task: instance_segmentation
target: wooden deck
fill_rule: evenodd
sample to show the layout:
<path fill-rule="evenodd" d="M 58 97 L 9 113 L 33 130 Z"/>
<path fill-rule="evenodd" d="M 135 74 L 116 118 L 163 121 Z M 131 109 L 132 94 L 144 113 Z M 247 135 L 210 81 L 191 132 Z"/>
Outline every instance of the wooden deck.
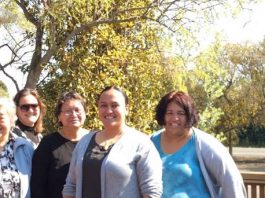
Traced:
<path fill-rule="evenodd" d="M 248 198 L 265 198 L 265 172 L 253 172 L 241 171 L 242 176 L 245 184 L 248 196 Z"/>

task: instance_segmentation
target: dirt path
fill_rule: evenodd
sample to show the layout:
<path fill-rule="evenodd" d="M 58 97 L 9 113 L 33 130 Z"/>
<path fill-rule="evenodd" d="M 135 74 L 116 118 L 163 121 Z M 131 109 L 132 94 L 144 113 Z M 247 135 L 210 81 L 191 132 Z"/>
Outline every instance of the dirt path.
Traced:
<path fill-rule="evenodd" d="M 245 171 L 264 172 L 265 172 L 265 148 L 250 148 L 234 147 L 233 150 L 233 156 L 237 165 L 240 170 Z"/>

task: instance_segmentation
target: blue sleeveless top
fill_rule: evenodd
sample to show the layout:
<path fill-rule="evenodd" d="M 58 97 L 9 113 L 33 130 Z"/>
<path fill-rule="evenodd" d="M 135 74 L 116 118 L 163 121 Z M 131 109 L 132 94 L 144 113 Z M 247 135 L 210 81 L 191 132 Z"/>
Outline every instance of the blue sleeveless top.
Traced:
<path fill-rule="evenodd" d="M 166 154 L 162 151 L 161 144 L 161 133 L 152 135 L 151 139 L 159 152 L 161 158 L 163 163 L 163 193 L 162 198 L 210 198 L 210 194 L 207 187 L 202 174 L 199 163 L 196 153 L 195 142 L 195 137 L 194 132 L 188 142 L 176 152 L 171 154 Z"/>

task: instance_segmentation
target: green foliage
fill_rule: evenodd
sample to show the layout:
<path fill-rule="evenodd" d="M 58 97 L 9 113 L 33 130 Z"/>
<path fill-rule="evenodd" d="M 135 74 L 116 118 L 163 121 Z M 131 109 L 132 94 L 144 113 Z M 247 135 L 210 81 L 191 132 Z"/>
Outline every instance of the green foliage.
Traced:
<path fill-rule="evenodd" d="M 225 113 L 216 104 L 220 96 L 222 96 L 225 85 L 224 82 L 226 76 L 226 72 L 219 63 L 217 58 L 219 46 L 218 42 L 216 45 L 211 47 L 203 52 L 198 56 L 194 60 L 194 62 L 187 72 L 188 77 L 187 82 L 188 91 L 195 101 L 198 108 L 200 114 L 200 118 L 199 127 L 200 128 L 214 135 L 218 134 L 218 138 L 223 141 L 225 139 L 222 131 L 217 132 L 215 129 L 221 116 Z"/>
<path fill-rule="evenodd" d="M 8 97 L 9 96 L 8 91 L 8 90 L 5 84 L 0 80 L 0 96 L 7 96 Z"/>
<path fill-rule="evenodd" d="M 264 147 L 265 145 L 265 137 L 264 135 L 265 127 L 263 126 L 256 125 L 252 123 L 250 125 L 245 128 L 242 128 L 239 132 L 239 141 L 238 145 L 241 146 L 262 147 Z"/>
<path fill-rule="evenodd" d="M 154 109 L 159 99 L 166 93 L 172 90 L 180 90 L 188 92 L 195 100 L 201 116 L 200 128 L 212 134 L 218 133 L 218 138 L 224 141 L 224 137 L 228 132 L 235 131 L 240 125 L 247 125 L 249 116 L 257 122 L 264 123 L 260 112 L 264 112 L 264 99 L 260 93 L 264 93 L 264 76 L 261 69 L 263 59 L 259 50 L 254 51 L 247 56 L 249 49 L 227 47 L 232 51 L 221 48 L 218 43 L 201 54 L 190 62 L 185 56 L 190 54 L 190 50 L 195 44 L 195 39 L 190 39 L 195 29 L 201 27 L 194 25 L 202 22 L 203 15 L 208 21 L 214 18 L 214 8 L 219 5 L 225 6 L 232 9 L 233 6 L 227 6 L 227 1 L 184 1 L 175 1 L 123 0 L 95 1 L 87 0 L 52 1 L 39 1 L 31 0 L 19 1 L 7 0 L 4 8 L 15 14 L 18 20 L 14 23 L 26 31 L 23 38 L 27 40 L 26 44 L 22 42 L 15 42 L 14 52 L 19 51 L 16 47 L 33 45 L 36 47 L 31 59 L 30 64 L 23 62 L 22 56 L 10 65 L 20 65 L 18 69 L 28 74 L 26 87 L 35 87 L 42 76 L 48 76 L 38 83 L 38 88 L 48 107 L 48 111 L 45 121 L 47 132 L 51 132 L 57 129 L 56 120 L 54 116 L 54 109 L 58 98 L 64 91 L 75 90 L 85 98 L 89 110 L 85 127 L 93 129 L 102 127 L 97 117 L 97 110 L 96 101 L 97 95 L 105 86 L 114 85 L 121 87 L 128 95 L 130 99 L 130 112 L 127 123 L 147 133 L 159 128 L 153 119 Z M 13 5 L 19 5 L 25 12 L 24 20 L 21 19 L 22 11 Z M 176 55 L 165 53 L 169 47 L 175 50 Z M 165 26 L 174 33 L 163 32 Z M 246 99 L 249 92 L 254 96 L 250 99 Z M 172 44 L 172 37 L 177 40 Z M 246 114 L 240 117 L 241 112 Z"/>
<path fill-rule="evenodd" d="M 60 68 L 61 72 L 56 74 L 50 75 L 51 80 L 43 83 L 41 87 L 43 96 L 47 100 L 48 111 L 46 125 L 49 132 L 55 130 L 54 123 L 49 123 L 48 120 L 54 120 L 53 111 L 54 107 L 54 103 L 61 93 L 70 89 L 78 91 L 85 99 L 87 103 L 89 111 L 87 118 L 86 127 L 91 129 L 100 128 L 101 124 L 97 117 L 97 111 L 96 98 L 103 88 L 107 86 L 114 85 L 121 87 L 127 94 L 130 100 L 130 112 L 127 121 L 128 124 L 147 133 L 151 133 L 153 129 L 157 127 L 153 120 L 154 108 L 161 96 L 168 91 L 173 89 L 175 84 L 179 84 L 180 78 L 173 79 L 172 72 L 177 69 L 172 65 L 181 61 L 177 59 L 166 59 L 161 57 L 153 41 L 161 39 L 155 34 L 158 30 L 154 27 L 151 28 L 148 24 L 143 22 L 135 24 L 100 25 L 99 28 L 91 30 L 91 33 L 86 35 L 77 37 L 68 51 L 55 57 L 56 61 L 52 67 L 56 67 Z"/>
<path fill-rule="evenodd" d="M 224 110 L 225 114 L 221 119 L 221 123 L 226 130 L 233 130 L 248 126 L 252 123 L 255 123 L 261 126 L 265 126 L 264 112 L 265 108 L 265 74 L 264 65 L 265 61 L 264 54 L 265 53 L 264 42 L 263 42 L 258 45 L 229 45 L 225 46 L 224 52 L 220 55 L 224 61 L 225 58 L 227 60 L 222 62 L 228 72 L 227 85 L 225 90 L 224 95 L 220 100 L 219 106 Z"/>

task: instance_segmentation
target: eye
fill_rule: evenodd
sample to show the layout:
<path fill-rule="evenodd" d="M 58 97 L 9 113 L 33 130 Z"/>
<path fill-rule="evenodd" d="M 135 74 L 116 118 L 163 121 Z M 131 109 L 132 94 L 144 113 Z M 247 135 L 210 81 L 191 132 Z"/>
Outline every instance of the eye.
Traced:
<path fill-rule="evenodd" d="M 167 111 L 166 114 L 171 115 L 174 113 L 171 111 Z"/>
<path fill-rule="evenodd" d="M 79 114 L 83 112 L 83 110 L 81 109 L 77 108 L 73 110 L 75 111 L 75 112 Z"/>
<path fill-rule="evenodd" d="M 185 112 L 181 111 L 182 112 L 177 112 L 177 115 L 181 116 L 185 116 Z"/>
<path fill-rule="evenodd" d="M 117 104 L 112 104 L 112 108 L 116 108 L 120 105 Z"/>
<path fill-rule="evenodd" d="M 100 104 L 99 107 L 102 108 L 106 108 L 108 106 L 105 104 Z"/>

